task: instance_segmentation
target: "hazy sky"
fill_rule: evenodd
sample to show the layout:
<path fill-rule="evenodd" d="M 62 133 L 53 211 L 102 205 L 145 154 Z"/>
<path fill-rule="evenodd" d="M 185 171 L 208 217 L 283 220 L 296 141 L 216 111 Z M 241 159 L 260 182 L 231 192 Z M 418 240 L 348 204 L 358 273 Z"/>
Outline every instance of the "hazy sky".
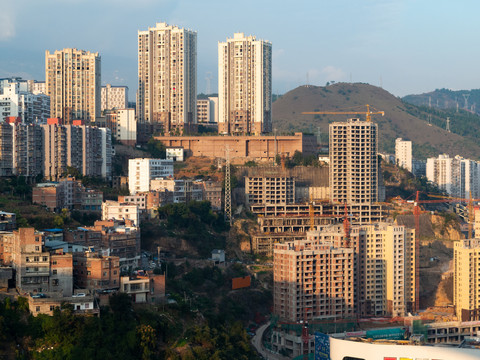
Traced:
<path fill-rule="evenodd" d="M 144 30 L 160 21 L 198 31 L 198 92 L 205 92 L 207 84 L 206 78 L 211 72 L 211 91 L 217 91 L 217 42 L 233 36 L 235 31 L 273 42 L 273 93 L 284 93 L 307 82 L 314 85 L 324 85 L 328 81 L 365 82 L 382 87 L 398 96 L 431 91 L 437 88 L 464 89 L 480 88 L 479 58 L 480 2 L 473 0 L 452 1 L 448 0 L 298 0 L 294 1 L 274 0 L 40 0 L 0 0 L 0 77 L 19 76 L 28 79 L 44 80 L 44 52 L 70 47 L 99 52 L 102 58 L 102 84 L 128 85 L 132 101 L 137 87 L 137 30 Z"/>

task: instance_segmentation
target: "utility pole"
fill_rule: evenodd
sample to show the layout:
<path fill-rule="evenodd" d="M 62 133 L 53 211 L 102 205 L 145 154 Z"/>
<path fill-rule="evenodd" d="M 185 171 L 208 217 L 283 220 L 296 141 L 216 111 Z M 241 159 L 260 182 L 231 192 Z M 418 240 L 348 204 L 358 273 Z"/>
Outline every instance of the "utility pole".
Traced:
<path fill-rule="evenodd" d="M 467 94 L 462 94 L 463 98 L 464 96 L 465 101 L 465 105 L 464 109 L 468 111 L 468 99 L 470 95 L 469 93 L 465 93 Z"/>
<path fill-rule="evenodd" d="M 224 217 L 225 221 L 232 225 L 232 219 L 231 196 L 231 180 L 230 157 L 229 148 L 228 145 L 225 149 L 226 156 L 225 157 L 226 161 L 225 168 L 225 196 Z"/>
<path fill-rule="evenodd" d="M 450 129 L 450 119 L 451 118 L 447 117 L 446 124 L 446 130 L 447 132 L 451 132 Z"/>

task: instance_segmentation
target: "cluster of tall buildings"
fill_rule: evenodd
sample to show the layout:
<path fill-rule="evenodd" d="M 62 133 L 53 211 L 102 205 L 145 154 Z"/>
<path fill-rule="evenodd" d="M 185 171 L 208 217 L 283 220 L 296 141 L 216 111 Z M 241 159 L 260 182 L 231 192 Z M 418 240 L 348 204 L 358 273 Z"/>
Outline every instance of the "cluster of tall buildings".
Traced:
<path fill-rule="evenodd" d="M 274 313 L 285 321 L 296 322 L 316 320 L 330 321 L 357 317 L 384 316 L 403 316 L 418 309 L 417 251 L 414 230 L 387 220 L 379 202 L 384 200 L 378 156 L 378 129 L 375 123 L 358 119 L 349 119 L 349 121 L 330 123 L 329 186 L 328 201 L 318 202 L 312 199 L 306 204 L 295 204 L 295 181 L 286 177 L 270 178 L 249 178 L 245 185 L 248 201 L 253 212 L 263 211 L 258 224 L 267 231 L 262 235 L 271 237 L 274 241 L 271 252 L 274 260 Z"/>
<path fill-rule="evenodd" d="M 49 180 L 56 180 L 65 175 L 70 167 L 76 168 L 83 176 L 101 177 L 107 179 L 111 179 L 112 155 L 111 134 L 109 129 L 83 125 L 78 120 L 72 125 L 61 125 L 59 119 L 48 119 L 47 124 L 23 123 L 20 118 L 7 118 L 5 122 L 0 124 L 0 176 L 8 176 L 17 175 L 33 177 L 42 174 Z"/>
<path fill-rule="evenodd" d="M 480 163 L 474 160 L 464 158 L 458 155 L 453 158 L 446 154 L 442 154 L 435 158 L 428 158 L 427 163 L 426 172 L 428 180 L 437 185 L 439 189 L 454 197 L 465 199 L 480 197 Z"/>
<path fill-rule="evenodd" d="M 19 78 L 6 78 L 0 80 L 0 120 L 10 117 L 20 118 L 22 122 L 27 124 L 34 123 L 45 123 L 50 116 L 50 97 L 45 94 L 45 82 L 35 82 L 32 80 L 23 80 Z"/>
<path fill-rule="evenodd" d="M 146 135 L 152 132 L 163 132 L 177 134 L 182 134 L 192 130 L 197 123 L 197 32 L 161 23 L 157 23 L 155 27 L 150 27 L 147 31 L 138 31 L 138 75 L 137 116 L 140 132 Z M 238 135 L 267 133 L 271 131 L 271 107 L 272 85 L 271 60 L 272 56 L 271 43 L 257 39 L 253 36 L 246 36 L 242 33 L 236 33 L 233 38 L 218 44 L 219 65 L 218 70 L 219 86 L 218 109 L 218 124 L 220 133 Z"/>

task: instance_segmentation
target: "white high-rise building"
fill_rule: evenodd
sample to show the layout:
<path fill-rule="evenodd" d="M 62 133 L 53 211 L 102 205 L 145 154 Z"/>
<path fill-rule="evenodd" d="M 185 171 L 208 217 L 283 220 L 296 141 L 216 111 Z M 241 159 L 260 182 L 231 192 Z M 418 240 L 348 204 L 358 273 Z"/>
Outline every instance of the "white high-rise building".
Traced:
<path fill-rule="evenodd" d="M 150 181 L 154 179 L 173 177 L 174 173 L 173 168 L 173 160 L 142 158 L 138 158 L 134 159 L 129 159 L 128 173 L 129 179 L 129 190 L 132 196 L 138 192 L 146 192 L 150 191 Z"/>
<path fill-rule="evenodd" d="M 272 46 L 270 42 L 262 40 L 257 40 L 255 36 L 246 36 L 242 33 L 235 33 L 233 38 L 228 38 L 226 42 L 219 42 L 218 47 L 218 60 L 219 124 L 219 133 L 226 134 L 235 134 L 239 135 L 268 133 L 272 131 Z"/>
<path fill-rule="evenodd" d="M 196 120 L 197 32 L 161 23 L 157 23 L 155 27 L 150 27 L 147 31 L 138 31 L 138 77 L 137 112 L 140 134 L 143 141 L 154 132 L 161 131 L 179 133 L 188 132 Z"/>
<path fill-rule="evenodd" d="M 396 165 L 401 167 L 411 172 L 413 168 L 412 149 L 412 141 L 403 140 L 402 138 L 397 138 L 395 144 L 395 155 Z"/>
<path fill-rule="evenodd" d="M 22 123 L 29 124 L 34 123 L 45 123 L 50 116 L 50 100 L 49 96 L 40 93 L 34 94 L 28 90 L 27 81 L 15 78 L 5 79 L 0 80 L 0 120 L 4 120 L 8 117 L 19 117 Z"/>
<path fill-rule="evenodd" d="M 458 155 L 452 158 L 446 154 L 442 154 L 435 158 L 431 158 L 427 159 L 426 175 L 429 181 L 433 182 L 442 190 L 446 192 L 451 196 L 467 199 L 471 196 L 472 198 L 476 198 L 480 197 L 480 163 L 474 160 L 466 159 Z"/>
<path fill-rule="evenodd" d="M 46 86 L 46 91 L 51 100 L 51 118 L 59 118 L 63 119 L 63 124 L 72 124 L 72 120 L 83 120 L 87 123 L 92 122 L 101 115 L 101 58 L 98 53 L 68 48 L 52 53 L 46 50 L 45 60 Z"/>

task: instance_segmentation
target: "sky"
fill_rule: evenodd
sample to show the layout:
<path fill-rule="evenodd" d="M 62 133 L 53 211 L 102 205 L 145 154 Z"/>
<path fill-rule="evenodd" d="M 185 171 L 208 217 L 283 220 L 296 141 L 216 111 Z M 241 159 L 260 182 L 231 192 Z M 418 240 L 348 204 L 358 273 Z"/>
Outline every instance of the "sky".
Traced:
<path fill-rule="evenodd" d="M 1 0 L 0 21 L 0 77 L 20 76 L 26 79 L 45 80 L 45 50 L 53 51 L 71 47 L 100 53 L 102 60 L 102 84 L 129 85 L 129 97 L 134 100 L 137 87 L 137 30 L 146 30 L 157 22 L 164 22 L 197 31 L 197 92 L 202 93 L 210 89 L 212 93 L 217 91 L 217 43 L 233 36 L 236 31 L 272 42 L 273 93 L 283 94 L 299 86 L 307 84 L 323 86 L 328 82 L 361 82 L 379 86 L 397 96 L 422 93 L 441 88 L 464 90 L 480 88 L 480 71 L 478 71 L 480 22 L 480 2 L 475 0 L 298 0 L 294 1 L 274 0 L 67 0 Z"/>

